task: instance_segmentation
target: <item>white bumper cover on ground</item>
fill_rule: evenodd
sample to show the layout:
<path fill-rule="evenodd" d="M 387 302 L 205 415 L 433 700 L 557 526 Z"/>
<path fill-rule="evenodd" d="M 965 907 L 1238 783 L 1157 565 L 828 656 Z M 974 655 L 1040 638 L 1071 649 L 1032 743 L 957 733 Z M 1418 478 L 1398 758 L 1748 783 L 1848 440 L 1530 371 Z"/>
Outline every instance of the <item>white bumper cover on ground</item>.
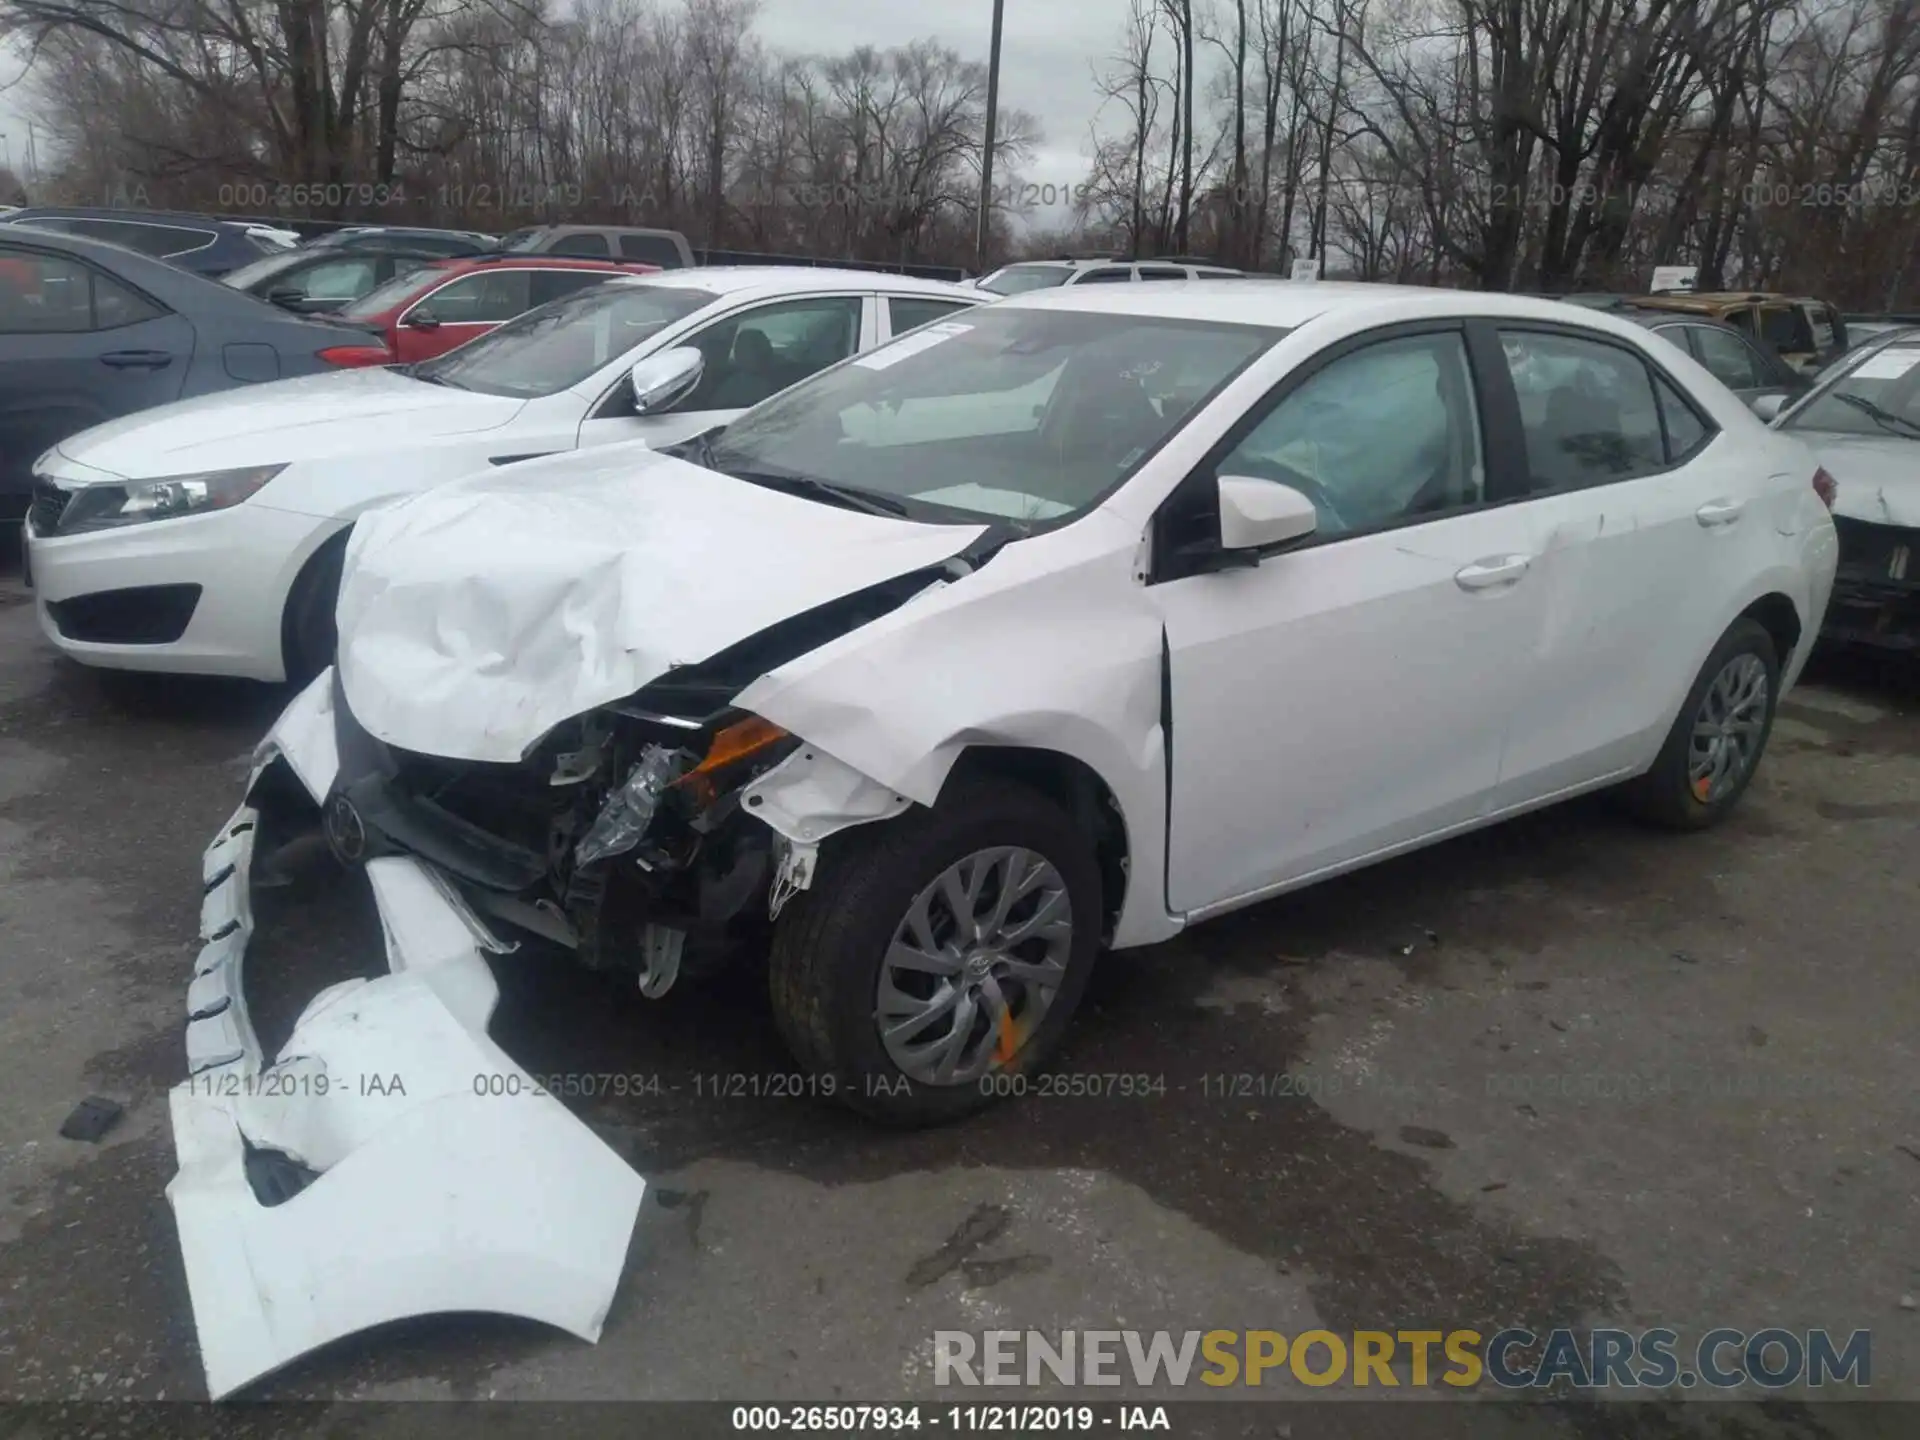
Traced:
<path fill-rule="evenodd" d="M 367 865 L 386 939 L 390 975 L 332 985 L 310 1001 L 275 1063 L 267 1065 L 249 1020 L 241 981 L 244 955 L 253 927 L 248 888 L 257 814 L 244 804 L 206 852 L 201 950 L 189 994 L 189 1078 L 170 1093 L 178 1172 L 166 1191 L 176 1215 L 208 1389 L 216 1399 L 330 1341 L 384 1321 L 436 1312 L 471 1311 L 524 1315 L 596 1341 L 622 1270 L 645 1182 L 486 1037 L 498 990 L 480 950 L 502 947 L 435 872 L 408 858 L 379 859 Z M 335 772 L 329 672 L 296 698 L 256 753 L 254 776 L 281 755 L 318 800 Z M 248 1149 L 280 1152 L 318 1175 L 281 1204 L 262 1204 L 246 1174 Z"/>

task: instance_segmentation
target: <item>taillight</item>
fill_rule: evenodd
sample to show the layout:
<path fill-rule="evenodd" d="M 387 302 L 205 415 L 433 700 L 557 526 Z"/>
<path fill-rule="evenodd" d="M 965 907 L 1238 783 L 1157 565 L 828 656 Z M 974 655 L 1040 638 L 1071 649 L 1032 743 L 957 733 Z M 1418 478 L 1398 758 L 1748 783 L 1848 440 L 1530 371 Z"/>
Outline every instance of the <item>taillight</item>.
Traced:
<path fill-rule="evenodd" d="M 1812 485 L 1822 502 L 1829 511 L 1833 510 L 1837 493 L 1837 484 L 1833 476 L 1822 467 L 1817 467 L 1812 478 Z"/>
<path fill-rule="evenodd" d="M 385 365 L 393 362 L 393 354 L 383 345 L 341 345 L 322 349 L 317 352 L 318 358 L 329 364 L 344 367 L 360 367 Z"/>

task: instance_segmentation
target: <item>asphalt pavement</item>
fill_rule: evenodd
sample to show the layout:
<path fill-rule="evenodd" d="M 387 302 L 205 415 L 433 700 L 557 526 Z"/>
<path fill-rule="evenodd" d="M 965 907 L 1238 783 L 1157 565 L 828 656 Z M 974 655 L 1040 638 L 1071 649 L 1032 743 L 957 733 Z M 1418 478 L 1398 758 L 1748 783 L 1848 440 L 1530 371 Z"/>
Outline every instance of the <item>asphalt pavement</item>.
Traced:
<path fill-rule="evenodd" d="M 678 988 L 658 1003 L 546 953 L 502 956 L 496 1037 L 530 1073 L 644 1077 L 574 1106 L 651 1186 L 614 1307 L 597 1347 L 509 1318 L 440 1316 L 343 1341 L 257 1387 L 281 1400 L 935 1398 L 931 1338 L 938 1329 L 1478 1329 L 1594 1325 L 1871 1330 L 1873 1397 L 1920 1401 L 1919 1107 L 1920 685 L 1870 665 L 1822 662 L 1781 713 L 1759 780 L 1728 825 L 1700 837 L 1648 833 L 1593 798 L 1222 919 L 1153 949 L 1104 958 L 1056 1073 L 1087 1081 L 928 1133 L 888 1133 L 817 1101 L 774 1093 L 789 1067 L 755 983 Z M 183 1076 L 183 998 L 195 950 L 200 851 L 237 802 L 250 748 L 289 697 L 276 687 L 101 675 L 59 660 L 38 634 L 27 592 L 0 579 L 0 1398 L 36 1401 L 191 1399 L 205 1395 L 164 1187 L 173 1170 L 165 1092 Z M 263 1033 L 278 1036 L 322 983 L 381 969 L 378 928 L 363 880 L 322 860 L 266 896 L 248 978 Z M 101 1142 L 61 1139 L 61 1121 L 96 1093 L 126 1106 Z M 1820 1396 L 1795 1391 L 1766 1413 L 1805 1437 L 1827 1435 Z M 1667 1397 L 1657 1433 L 1694 1433 L 1713 1407 Z"/>

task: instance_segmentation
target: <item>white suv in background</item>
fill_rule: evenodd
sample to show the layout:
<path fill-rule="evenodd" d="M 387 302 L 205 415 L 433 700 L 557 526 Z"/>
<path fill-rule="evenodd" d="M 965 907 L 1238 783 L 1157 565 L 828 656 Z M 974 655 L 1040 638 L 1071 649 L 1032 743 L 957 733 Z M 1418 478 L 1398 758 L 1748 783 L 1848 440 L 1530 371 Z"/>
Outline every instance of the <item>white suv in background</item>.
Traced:
<path fill-rule="evenodd" d="M 1068 285 L 1178 280 L 1240 278 L 1244 272 L 1189 259 L 1153 259 L 1131 260 L 1108 257 L 1079 259 L 1068 258 L 1012 263 L 972 282 L 977 287 L 1003 296 Z"/>

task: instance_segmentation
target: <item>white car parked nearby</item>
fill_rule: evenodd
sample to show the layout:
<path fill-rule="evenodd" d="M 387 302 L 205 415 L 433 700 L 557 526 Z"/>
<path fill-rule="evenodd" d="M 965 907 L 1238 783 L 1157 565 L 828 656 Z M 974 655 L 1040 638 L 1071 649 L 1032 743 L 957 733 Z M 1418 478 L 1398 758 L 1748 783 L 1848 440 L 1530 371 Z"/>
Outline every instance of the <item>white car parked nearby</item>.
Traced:
<path fill-rule="evenodd" d="M 872 272 L 765 267 L 697 269 L 609 282 L 534 310 L 447 354 L 414 366 L 362 370 L 259 385 L 146 410 L 66 439 L 36 462 L 36 495 L 27 522 L 28 565 L 45 634 L 70 657 L 98 666 L 278 679 L 315 673 L 333 656 L 333 604 L 341 555 L 354 520 L 369 509 L 463 474 L 544 454 L 629 441 L 667 445 L 714 426 L 801 378 L 911 328 L 991 299 L 967 287 Z"/>
<path fill-rule="evenodd" d="M 912 1123 L 960 1114 L 1018 1086 L 1058 1045 L 1101 948 L 1145 945 L 1261 899 L 1577 793 L 1619 783 L 1642 814 L 1680 828 L 1711 825 L 1740 799 L 1820 624 L 1835 571 L 1835 534 L 1806 448 L 1773 432 L 1681 350 L 1606 314 L 1514 297 L 1361 285 L 1060 288 L 980 307 L 819 374 L 669 454 L 630 447 L 560 456 L 454 482 L 367 516 L 354 532 L 339 598 L 339 663 L 292 702 L 258 751 L 246 799 L 205 856 L 204 949 L 189 994 L 189 1080 L 172 1095 L 180 1173 L 171 1186 L 210 1386 L 218 1394 L 356 1327 L 437 1308 L 529 1314 L 593 1339 L 625 1262 L 640 1180 L 486 1037 L 498 992 L 482 953 L 531 931 L 653 995 L 736 954 L 767 964 L 774 1013 L 813 1093 Z M 241 968 L 252 924 L 250 865 L 313 824 L 374 889 L 392 973 L 323 991 L 272 1062 L 249 1027 Z M 401 1075 L 405 1094 L 356 1092 L 346 1075 Z"/>

